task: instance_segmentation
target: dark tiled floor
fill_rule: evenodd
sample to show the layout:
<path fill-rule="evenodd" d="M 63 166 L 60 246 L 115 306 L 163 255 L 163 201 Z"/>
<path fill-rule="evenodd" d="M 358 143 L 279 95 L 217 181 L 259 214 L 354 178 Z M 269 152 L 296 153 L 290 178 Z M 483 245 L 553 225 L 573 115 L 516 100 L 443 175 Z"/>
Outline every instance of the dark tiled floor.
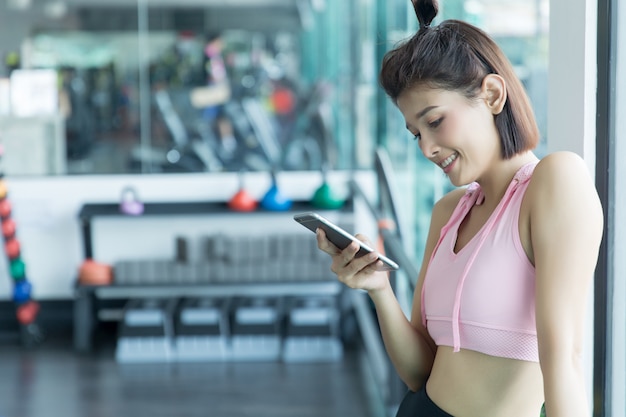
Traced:
<path fill-rule="evenodd" d="M 112 347 L 105 347 L 89 355 L 75 355 L 69 341 L 48 341 L 34 349 L 24 350 L 15 343 L 0 343 L 0 417 L 141 417 L 145 416 L 182 417 L 208 416 L 223 417 L 352 417 L 383 417 L 376 399 L 377 395 L 369 383 L 358 350 L 347 350 L 343 361 L 331 363 L 293 364 L 263 362 L 251 363 L 141 364 L 122 365 L 115 362 Z"/>

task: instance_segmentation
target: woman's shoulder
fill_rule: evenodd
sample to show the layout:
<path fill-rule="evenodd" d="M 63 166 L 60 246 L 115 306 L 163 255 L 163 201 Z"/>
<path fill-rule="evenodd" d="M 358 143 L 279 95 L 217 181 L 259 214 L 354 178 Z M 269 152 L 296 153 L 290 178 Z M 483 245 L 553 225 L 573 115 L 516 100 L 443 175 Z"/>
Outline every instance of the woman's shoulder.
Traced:
<path fill-rule="evenodd" d="M 547 155 L 538 162 L 532 176 L 530 188 L 548 190 L 555 187 L 578 185 L 580 186 L 589 184 L 591 178 L 591 174 L 589 168 L 583 158 L 571 151 L 559 151 Z"/>
<path fill-rule="evenodd" d="M 571 151 L 564 150 L 560 151 L 555 151 L 547 154 L 540 159 L 539 163 L 544 163 L 551 160 L 572 160 L 583 161 L 583 159 L 578 153 Z"/>
<path fill-rule="evenodd" d="M 468 191 L 468 187 L 459 187 L 450 191 L 445 194 L 435 203 L 435 207 L 439 209 L 448 210 L 453 210 L 458 204 L 460 200 Z"/>
<path fill-rule="evenodd" d="M 432 215 L 433 222 L 443 226 L 450 218 L 462 197 L 467 193 L 467 188 L 461 187 L 453 190 L 447 193 L 436 202 L 433 208 Z"/>
<path fill-rule="evenodd" d="M 536 206 L 544 211 L 561 210 L 579 210 L 590 202 L 599 202 L 598 196 L 590 169 L 584 159 L 574 152 L 560 151 L 548 155 L 541 159 L 537 164 L 528 187 L 527 193 L 530 197 L 531 207 Z"/>

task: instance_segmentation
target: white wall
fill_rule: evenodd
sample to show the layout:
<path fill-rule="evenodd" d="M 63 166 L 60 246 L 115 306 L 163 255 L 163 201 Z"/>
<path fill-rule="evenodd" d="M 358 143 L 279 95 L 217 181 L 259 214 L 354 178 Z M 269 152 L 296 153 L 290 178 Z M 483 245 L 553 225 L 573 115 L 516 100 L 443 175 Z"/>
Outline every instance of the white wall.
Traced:
<path fill-rule="evenodd" d="M 37 299 L 72 299 L 72 290 L 78 268 L 83 260 L 82 242 L 78 214 L 83 203 L 90 202 L 118 202 L 122 189 L 128 185 L 135 187 L 144 202 L 185 201 L 227 201 L 239 188 L 239 178 L 236 173 L 219 174 L 84 176 L 53 177 L 32 179 L 5 177 L 9 190 L 9 199 L 13 207 L 13 218 L 17 224 L 17 236 L 22 246 L 22 257 L 26 264 L 28 278 L 33 285 L 33 297 Z M 94 225 L 95 238 L 94 259 L 106 262 L 115 261 L 116 256 L 126 253 L 130 256 L 145 257 L 174 256 L 174 236 L 178 235 L 207 233 L 224 229 L 227 218 L 211 216 L 195 216 L 172 219 L 154 218 L 137 221 L 125 219 L 96 221 Z M 308 200 L 322 181 L 321 174 L 313 172 L 294 172 L 278 174 L 278 184 L 285 195 L 294 200 Z M 272 183 L 268 173 L 249 173 L 244 176 L 244 185 L 256 199 L 261 199 Z M 0 257 L 0 299 L 11 299 L 12 279 L 9 275 L 5 257 Z M 246 217 L 238 216 L 234 226 L 239 233 L 260 233 L 264 225 L 257 226 L 240 221 Z M 343 192 L 347 191 L 347 173 L 331 172 L 328 181 Z M 364 184 L 366 190 L 373 190 L 374 179 L 372 173 L 362 172 L 356 175 L 356 179 Z M 284 224 L 285 230 L 299 230 L 297 224 L 288 217 Z M 364 216 L 363 230 L 372 232 Z"/>

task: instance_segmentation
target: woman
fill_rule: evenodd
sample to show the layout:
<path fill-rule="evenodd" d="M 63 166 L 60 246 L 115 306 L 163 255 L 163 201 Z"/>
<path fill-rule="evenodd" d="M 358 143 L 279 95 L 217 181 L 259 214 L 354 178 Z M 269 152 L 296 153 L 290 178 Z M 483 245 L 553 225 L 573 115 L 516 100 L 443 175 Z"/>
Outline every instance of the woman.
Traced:
<path fill-rule="evenodd" d="M 543 406 L 548 417 L 590 416 L 581 361 L 586 304 L 598 254 L 603 225 L 602 207 L 584 161 L 572 152 L 557 152 L 538 160 L 533 151 L 540 137 L 528 98 L 510 63 L 488 35 L 468 23 L 450 20 L 430 26 L 439 9 L 435 0 L 412 0 L 421 27 L 415 35 L 385 55 L 380 76 L 382 86 L 400 111 L 423 154 L 442 169 L 454 186 L 462 186 L 445 195 L 434 207 L 422 267 L 419 273 L 410 320 L 402 312 L 385 274 L 375 271 L 376 255 L 355 259 L 356 245 L 339 252 L 318 230 L 318 247 L 332 256 L 332 271 L 349 287 L 367 290 L 375 306 L 386 349 L 399 375 L 410 389 L 400 407 L 398 416 L 511 417 L 538 417 Z"/>

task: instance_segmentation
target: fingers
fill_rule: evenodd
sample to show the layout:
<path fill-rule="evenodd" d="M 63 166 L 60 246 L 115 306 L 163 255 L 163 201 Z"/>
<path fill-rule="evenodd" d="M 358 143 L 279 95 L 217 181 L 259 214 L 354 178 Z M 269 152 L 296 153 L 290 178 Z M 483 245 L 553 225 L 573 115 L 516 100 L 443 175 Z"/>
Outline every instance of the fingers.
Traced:
<path fill-rule="evenodd" d="M 353 242 L 342 250 L 337 247 L 327 239 L 324 230 L 317 229 L 316 234 L 317 244 L 319 249 L 333 257 L 333 261 L 330 269 L 338 275 L 355 274 L 369 266 L 372 272 L 376 270 L 376 262 L 379 256 L 376 252 L 363 256 L 355 257 L 360 250 L 360 246 L 358 242 Z M 373 247 L 366 236 L 358 234 L 357 239 L 371 247 Z"/>
<path fill-rule="evenodd" d="M 356 234 L 355 237 L 359 240 L 364 243 L 368 246 L 372 248 L 374 248 L 373 244 L 368 237 L 362 234 Z"/>
<path fill-rule="evenodd" d="M 378 254 L 374 253 L 369 253 L 365 255 L 357 258 L 351 257 L 350 256 L 350 260 L 343 265 L 343 269 L 348 272 L 352 274 L 356 274 L 362 271 L 367 272 L 372 272 L 376 271 L 376 265 L 378 261 Z"/>
<path fill-rule="evenodd" d="M 335 256 L 343 252 L 331 242 L 327 239 L 326 234 L 323 229 L 319 228 L 316 231 L 316 236 L 318 248 L 324 252 L 332 256 Z M 354 246 L 356 249 L 354 253 L 358 252 L 358 246 L 355 242 Z"/>
<path fill-rule="evenodd" d="M 360 248 L 359 242 L 353 242 L 347 247 L 342 250 L 336 246 L 326 238 L 326 235 L 323 229 L 318 228 L 316 232 L 316 236 L 317 240 L 318 248 L 324 252 L 332 256 L 342 255 L 345 259 L 345 264 L 349 263 L 352 258 L 356 255 Z"/>
<path fill-rule="evenodd" d="M 337 277 L 340 282 L 351 288 L 356 288 L 365 289 L 373 283 L 377 272 L 376 265 L 378 261 L 375 252 L 358 258 L 351 257 L 349 262 L 345 264 L 345 257 L 339 255 L 334 257 L 330 269 Z"/>
<path fill-rule="evenodd" d="M 324 252 L 332 256 L 339 253 L 339 249 L 328 240 L 325 233 L 322 229 L 318 228 L 316 231 L 316 237 L 318 248 Z"/>
<path fill-rule="evenodd" d="M 361 245 L 357 242 L 353 242 L 342 251 L 328 240 L 325 233 L 321 228 L 316 231 L 317 244 L 320 250 L 330 255 L 332 259 L 330 269 L 337 277 L 339 281 L 351 288 L 362 289 L 367 289 L 377 287 L 383 284 L 388 277 L 379 273 L 382 263 L 379 259 L 379 253 L 368 253 L 363 256 L 356 257 Z M 366 236 L 362 235 L 356 235 L 357 239 L 369 246 L 373 248 Z"/>

